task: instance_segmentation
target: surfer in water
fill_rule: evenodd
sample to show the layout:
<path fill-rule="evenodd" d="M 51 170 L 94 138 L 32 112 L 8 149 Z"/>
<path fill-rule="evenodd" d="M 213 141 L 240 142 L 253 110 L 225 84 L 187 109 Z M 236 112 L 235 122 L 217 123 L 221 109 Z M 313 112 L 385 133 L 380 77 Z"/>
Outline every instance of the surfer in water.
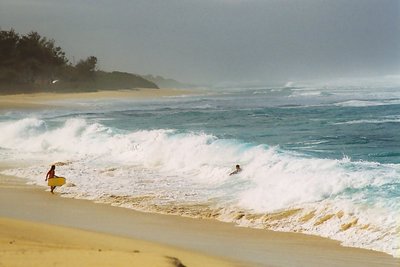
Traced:
<path fill-rule="evenodd" d="M 236 165 L 236 170 L 230 173 L 229 175 L 232 175 L 237 174 L 242 171 L 242 170 L 239 164 Z"/>
<path fill-rule="evenodd" d="M 55 175 L 55 165 L 52 165 L 50 170 L 48 172 L 46 176 L 45 182 L 46 181 L 49 179 L 56 178 L 58 177 Z M 53 193 L 55 192 L 53 192 L 56 187 L 57 186 L 52 186 L 50 187 L 51 189 L 51 193 L 55 194 Z"/>

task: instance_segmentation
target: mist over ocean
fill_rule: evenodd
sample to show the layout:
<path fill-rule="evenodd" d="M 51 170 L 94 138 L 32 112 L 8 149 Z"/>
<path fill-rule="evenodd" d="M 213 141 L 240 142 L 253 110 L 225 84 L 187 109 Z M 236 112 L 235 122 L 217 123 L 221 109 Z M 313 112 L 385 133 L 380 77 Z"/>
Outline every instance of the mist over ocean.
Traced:
<path fill-rule="evenodd" d="M 69 100 L 57 102 L 63 108 L 46 110 L 9 112 L 0 116 L 0 160 L 22 163 L 2 173 L 27 178 L 34 184 L 45 185 L 44 178 L 50 164 L 57 162 L 56 174 L 67 177 L 69 185 L 56 189 L 65 197 L 83 198 L 139 210 L 222 220 L 236 223 L 243 226 L 314 234 L 340 240 L 344 245 L 374 249 L 400 257 L 400 84 L 392 81 L 371 81 L 367 83 L 307 84 L 289 83 L 285 86 L 272 86 L 215 88 L 201 91 L 196 95 L 144 100 L 115 99 L 111 100 Z M 240 164 L 244 170 L 236 175 L 228 176 L 236 164 Z"/>

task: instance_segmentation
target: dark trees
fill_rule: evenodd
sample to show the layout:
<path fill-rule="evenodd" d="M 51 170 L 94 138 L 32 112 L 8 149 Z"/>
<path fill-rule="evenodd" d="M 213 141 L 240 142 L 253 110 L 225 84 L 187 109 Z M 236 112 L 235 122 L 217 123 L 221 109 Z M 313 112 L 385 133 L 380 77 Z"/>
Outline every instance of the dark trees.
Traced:
<path fill-rule="evenodd" d="M 32 83 L 43 84 L 50 83 L 53 78 L 58 74 L 62 67 L 66 65 L 68 61 L 65 56 L 65 54 L 60 47 L 55 46 L 54 40 L 49 40 L 45 37 L 41 37 L 37 32 L 31 32 L 25 35 L 21 36 L 13 30 L 8 31 L 0 31 L 0 82 L 9 82 L 23 84 L 34 84 Z"/>
<path fill-rule="evenodd" d="M 97 58 L 93 56 L 91 56 L 84 60 L 81 60 L 77 63 L 75 67 L 77 72 L 78 78 L 78 80 L 86 80 L 91 79 L 89 80 L 94 80 L 95 71 L 97 70 Z"/>
<path fill-rule="evenodd" d="M 0 29 L 0 93 L 22 93 L 42 91 L 90 91 L 97 90 L 145 87 L 148 88 L 159 88 L 154 84 L 136 75 L 130 74 L 108 73 L 99 71 L 97 67 L 98 61 L 95 56 L 91 56 L 85 59 L 79 60 L 75 66 L 69 63 L 61 47 L 55 45 L 55 41 L 41 36 L 36 32 L 33 31 L 24 35 L 17 34 L 13 29 L 6 31 Z"/>
<path fill-rule="evenodd" d="M 62 77 L 66 80 L 71 81 L 80 81 L 93 80 L 95 71 L 97 67 L 97 57 L 91 56 L 84 60 L 80 60 L 75 66 L 70 65 L 61 47 L 56 46 L 54 40 L 49 40 L 45 37 L 40 36 L 37 32 L 32 32 L 21 36 L 11 29 L 10 31 L 0 31 L 0 83 L 31 84 L 45 85 L 56 79 Z"/>

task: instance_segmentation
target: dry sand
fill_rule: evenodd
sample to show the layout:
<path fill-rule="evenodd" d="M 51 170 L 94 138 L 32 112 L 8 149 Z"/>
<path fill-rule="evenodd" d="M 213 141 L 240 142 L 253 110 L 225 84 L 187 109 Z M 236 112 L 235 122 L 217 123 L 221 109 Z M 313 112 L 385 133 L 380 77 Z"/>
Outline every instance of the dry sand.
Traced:
<path fill-rule="evenodd" d="M 86 231 L 50 225 L 4 218 L 0 218 L 0 266 L 16 267 L 39 266 L 141 266 L 197 266 L 201 267 L 206 266 L 234 266 L 224 261 L 196 253 L 159 245 L 153 243 Z"/>
<path fill-rule="evenodd" d="M 86 99 L 84 100 L 107 99 L 141 99 L 154 98 L 178 96 L 194 94 L 196 92 L 192 90 L 176 89 L 166 89 L 142 89 L 122 90 L 75 93 L 40 93 L 28 94 L 6 95 L 0 95 L 0 112 L 5 110 L 32 109 L 60 107 L 61 104 L 55 104 L 56 101 L 65 100 Z"/>
<path fill-rule="evenodd" d="M 124 266 L 128 264 L 132 266 L 173 266 L 173 258 L 177 258 L 185 266 L 325 266 L 349 266 L 353 267 L 386 266 L 400 266 L 400 261 L 386 254 L 362 249 L 341 247 L 337 241 L 300 234 L 282 233 L 253 229 L 235 227 L 231 224 L 208 220 L 203 220 L 137 212 L 127 209 L 101 204 L 96 204 L 90 201 L 63 198 L 56 194 L 52 195 L 42 187 L 25 185 L 23 181 L 10 177 L 0 176 L 0 217 L 4 217 L 0 221 L 0 260 L 0 266 L 103 266 Z M 78 229 L 74 230 L 37 224 L 42 223 Z M 113 260 L 122 262 L 119 264 L 111 264 Z M 15 218 L 26 222 L 14 222 Z"/>

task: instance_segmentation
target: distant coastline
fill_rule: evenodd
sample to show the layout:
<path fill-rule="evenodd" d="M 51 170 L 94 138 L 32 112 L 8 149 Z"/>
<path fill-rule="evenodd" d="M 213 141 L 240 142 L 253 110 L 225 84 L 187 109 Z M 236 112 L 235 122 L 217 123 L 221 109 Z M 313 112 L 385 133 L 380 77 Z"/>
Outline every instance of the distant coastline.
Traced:
<path fill-rule="evenodd" d="M 96 71 L 93 80 L 83 81 L 72 81 L 56 80 L 39 83 L 0 83 L 0 94 L 4 95 L 34 93 L 67 93 L 88 92 L 109 91 L 113 90 L 147 88 L 145 89 L 160 89 L 156 84 L 145 79 L 138 75 L 121 72 L 112 72 Z"/>
<path fill-rule="evenodd" d="M 79 60 L 76 64 L 69 62 L 61 47 L 55 45 L 55 41 L 42 36 L 38 33 L 33 31 L 24 35 L 17 33 L 13 29 L 9 30 L 0 30 L 0 95 L 11 94 L 34 93 L 50 92 L 54 93 L 87 92 L 93 92 L 107 90 L 132 89 L 139 88 L 160 89 L 156 83 L 136 74 L 116 71 L 108 72 L 99 69 L 97 57 L 92 56 Z M 168 80 L 161 77 L 162 82 Z"/>

